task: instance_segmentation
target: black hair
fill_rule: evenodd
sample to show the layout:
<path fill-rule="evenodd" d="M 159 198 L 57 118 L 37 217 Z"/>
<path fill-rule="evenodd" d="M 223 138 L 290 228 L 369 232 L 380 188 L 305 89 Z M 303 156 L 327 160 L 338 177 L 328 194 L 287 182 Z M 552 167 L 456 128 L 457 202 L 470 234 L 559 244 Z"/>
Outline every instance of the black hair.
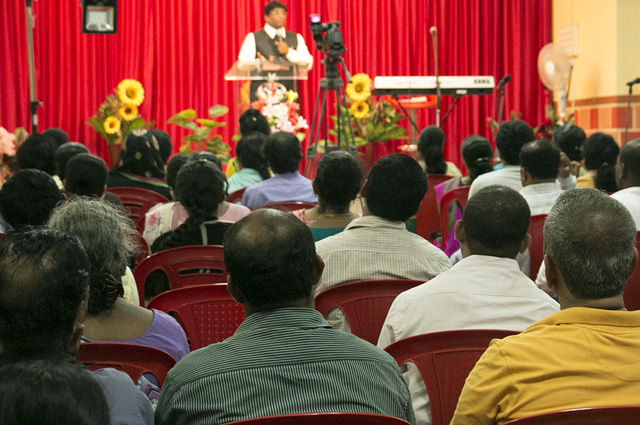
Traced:
<path fill-rule="evenodd" d="M 491 145 L 485 137 L 477 135 L 473 135 L 465 139 L 461 145 L 461 153 L 469 173 L 470 184 L 480 175 L 492 171 L 491 160 L 493 153 Z"/>
<path fill-rule="evenodd" d="M 516 191 L 505 186 L 492 185 L 482 189 L 470 198 L 463 212 L 463 220 L 467 244 L 472 253 L 511 258 L 515 258 L 519 250 L 520 246 L 528 231 L 530 220 L 530 209 L 525 199 Z"/>
<path fill-rule="evenodd" d="M 74 142 L 70 142 L 72 143 L 67 143 L 59 147 L 55 152 L 54 159 L 56 167 L 56 173 L 62 181 L 65 179 L 65 169 L 67 164 L 72 157 L 78 154 L 85 153 L 89 153 L 89 149 L 84 145 L 80 143 Z"/>
<path fill-rule="evenodd" d="M 45 130 L 40 134 L 53 138 L 56 148 L 58 148 L 69 142 L 69 137 L 67 133 L 63 130 L 59 128 L 50 128 Z"/>
<path fill-rule="evenodd" d="M 295 135 L 285 132 L 277 132 L 272 134 L 265 139 L 264 151 L 264 155 L 273 171 L 280 174 L 298 171 L 302 157 L 299 139 Z"/>
<path fill-rule="evenodd" d="M 265 6 L 264 10 L 264 14 L 265 16 L 269 15 L 272 10 L 277 8 L 281 8 L 285 10 L 286 13 L 287 9 L 286 6 L 281 2 L 279 1 L 271 1 Z"/>
<path fill-rule="evenodd" d="M 156 128 L 149 129 L 150 134 L 155 137 L 158 143 L 159 150 L 162 161 L 166 164 L 173 151 L 173 145 L 170 137 L 168 133 L 160 129 Z"/>
<path fill-rule="evenodd" d="M 258 309 L 310 297 L 312 293 L 313 277 L 313 268 L 316 261 L 316 250 L 310 228 L 292 215 L 271 209 L 261 209 L 253 212 L 233 225 L 225 234 L 224 249 L 225 265 L 234 284 L 241 289 L 246 299 L 251 306 Z"/>
<path fill-rule="evenodd" d="M 239 118 L 239 129 L 241 136 L 246 136 L 255 132 L 261 133 L 267 136 L 271 134 L 271 129 L 267 120 L 258 109 L 248 108 Z"/>
<path fill-rule="evenodd" d="M 270 178 L 269 166 L 263 152 L 264 144 L 266 137 L 263 133 L 255 132 L 241 137 L 236 146 L 235 150 L 238 161 L 240 162 L 243 168 L 253 169 L 258 171 L 263 180 Z"/>
<path fill-rule="evenodd" d="M 369 173 L 364 187 L 367 206 L 370 212 L 375 215 L 386 219 L 404 222 L 417 212 L 421 202 L 427 190 L 427 176 L 416 161 L 404 154 L 394 153 L 380 159 L 374 164 Z"/>
<path fill-rule="evenodd" d="M 16 154 L 16 158 L 20 169 L 36 169 L 41 170 L 50 175 L 55 175 L 55 162 L 54 158 L 57 147 L 55 140 L 51 137 L 43 134 L 35 134 L 28 137 L 18 148 Z"/>
<path fill-rule="evenodd" d="M 520 151 L 520 164 L 534 179 L 556 179 L 558 175 L 558 171 L 560 162 L 561 151 L 549 139 L 540 139 L 526 144 Z"/>
<path fill-rule="evenodd" d="M 430 174 L 446 174 L 447 165 L 443 158 L 443 150 L 445 139 L 444 133 L 441 129 L 434 125 L 425 128 L 420 134 L 418 145 L 418 151 L 424 159 L 426 166 L 426 172 Z"/>
<path fill-rule="evenodd" d="M 558 127 L 553 133 L 552 140 L 568 157 L 572 161 L 582 161 L 582 147 L 586 139 L 586 135 L 583 129 L 575 125 L 568 124 Z"/>
<path fill-rule="evenodd" d="M 595 181 L 595 187 L 606 192 L 615 192 L 618 190 L 615 179 L 615 168 L 620 150 L 618 145 L 612 136 L 603 133 L 597 132 L 588 137 L 583 146 L 583 152 L 586 170 L 597 170 Z"/>
<path fill-rule="evenodd" d="M 106 163 L 100 157 L 87 153 L 82 153 L 75 156 L 67 163 L 66 167 L 64 184 L 67 191 L 75 195 L 82 196 L 90 196 L 101 197 L 104 193 L 105 187 L 108 177 L 108 171 Z"/>
<path fill-rule="evenodd" d="M 222 165 L 221 161 L 218 156 L 211 152 L 207 151 L 198 151 L 193 153 L 189 159 L 189 162 L 193 162 L 195 161 L 204 160 L 210 162 L 217 166 L 221 171 Z"/>
<path fill-rule="evenodd" d="M 620 165 L 624 165 L 625 171 L 629 173 L 634 185 L 640 185 L 640 137 L 629 141 L 622 147 L 619 158 L 620 160 Z"/>
<path fill-rule="evenodd" d="M 324 155 L 318 164 L 316 175 L 314 181 L 318 196 L 319 204 L 325 207 L 341 211 L 346 211 L 349 207 L 350 202 L 355 199 L 361 187 L 363 176 L 363 171 L 360 162 L 352 155 L 343 151 L 335 151 Z"/>
<path fill-rule="evenodd" d="M 521 149 L 525 144 L 534 140 L 535 138 L 532 128 L 526 122 L 518 120 L 511 120 L 501 124 L 496 134 L 495 139 L 496 145 L 500 152 L 501 157 L 507 165 L 519 165 L 519 154 Z"/>
<path fill-rule="evenodd" d="M 166 178 L 167 185 L 174 190 L 177 177 L 179 171 L 187 162 L 191 157 L 190 155 L 182 153 L 173 156 L 167 165 Z"/>
<path fill-rule="evenodd" d="M 52 347 L 62 338 L 70 334 L 73 328 L 80 304 L 86 299 L 89 288 L 89 260 L 78 240 L 57 230 L 40 227 L 27 227 L 7 234 L 0 242 L 0 340 L 6 349 L 8 344 L 20 347 Z"/>
<path fill-rule="evenodd" d="M 31 355 L 18 359 L 14 362 L 6 362 L 0 366 L 0 423 L 7 425 L 37 424 L 42 425 L 109 425 L 109 411 L 104 393 L 98 383 L 83 366 L 66 359 Z"/>
<path fill-rule="evenodd" d="M 43 171 L 35 169 L 26 169 L 18 172 L 5 183 L 0 191 L 0 214 L 14 229 L 24 225 L 42 225 L 46 222 L 54 208 L 62 199 L 62 195 L 57 185 L 51 176 Z"/>

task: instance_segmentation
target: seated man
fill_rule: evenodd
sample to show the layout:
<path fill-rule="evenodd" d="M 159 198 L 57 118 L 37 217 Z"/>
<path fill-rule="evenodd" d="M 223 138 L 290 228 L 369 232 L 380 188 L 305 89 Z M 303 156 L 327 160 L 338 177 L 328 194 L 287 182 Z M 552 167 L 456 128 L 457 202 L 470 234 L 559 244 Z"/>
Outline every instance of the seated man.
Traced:
<path fill-rule="evenodd" d="M 0 349 L 0 365 L 35 355 L 74 363 L 84 328 L 84 318 L 87 307 L 89 288 L 89 261 L 78 240 L 53 229 L 32 228 L 13 232 L 0 241 Z M 114 369 L 100 369 L 93 372 L 86 371 L 103 389 L 108 406 L 111 424 L 153 424 L 153 415 L 150 402 L 135 386 L 129 376 Z"/>
<path fill-rule="evenodd" d="M 81 153 L 76 155 L 68 161 L 65 171 L 64 186 L 67 192 L 73 195 L 94 197 L 102 199 L 106 193 L 108 174 L 108 169 L 105 162 L 100 157 L 87 153 Z"/>
<path fill-rule="evenodd" d="M 354 220 L 340 233 L 317 242 L 318 253 L 327 266 L 319 284 L 315 288 L 315 294 L 334 286 L 354 281 L 384 279 L 410 279 L 427 281 L 450 268 L 451 263 L 445 254 L 426 240 L 406 229 L 404 222 L 416 213 L 427 189 L 427 176 L 416 161 L 404 154 L 392 154 L 378 160 L 371 169 L 361 191 L 361 195 L 366 202 L 362 217 Z M 326 318 L 334 328 L 348 332 L 350 328 L 341 310 L 333 309 Z"/>
<path fill-rule="evenodd" d="M 267 208 L 250 214 L 232 226 L 227 233 L 224 245 L 225 263 L 229 273 L 228 289 L 235 299 L 245 307 L 246 319 L 231 338 L 193 352 L 186 356 L 170 371 L 162 389 L 156 413 L 156 424 L 219 424 L 256 417 L 311 412 L 357 412 L 387 415 L 414 422 L 409 393 L 396 362 L 383 351 L 352 335 L 333 330 L 314 308 L 312 288 L 323 272 L 323 261 L 316 255 L 312 235 L 308 227 L 292 215 Z"/>
<path fill-rule="evenodd" d="M 637 265 L 638 253 L 635 247 L 636 226 L 627 209 L 604 193 L 591 189 L 573 189 L 562 194 L 547 217 L 544 228 L 545 261 L 548 284 L 558 295 L 561 311 L 536 322 L 521 334 L 493 341 L 478 362 L 467 379 L 451 424 L 499 424 L 515 419 L 565 409 L 640 404 L 640 311 L 627 312 L 624 307 L 623 296 L 626 281 Z"/>
<path fill-rule="evenodd" d="M 286 201 L 296 201 L 312 203 L 317 203 L 317 199 L 312 187 L 312 182 L 301 175 L 298 171 L 302 157 L 300 143 L 295 135 L 284 132 L 277 132 L 267 137 L 264 146 L 264 155 L 275 176 L 255 184 L 247 188 L 242 197 L 242 204 L 252 210 L 267 204 Z"/>
<path fill-rule="evenodd" d="M 548 140 L 543 139 L 541 140 L 536 140 L 525 145 L 520 152 L 521 174 L 522 188 L 520 193 L 529 205 L 531 215 L 548 214 L 555 202 L 562 192 L 556 182 L 558 175 L 560 163 L 560 150 Z"/>
<path fill-rule="evenodd" d="M 622 203 L 630 212 L 636 223 L 636 229 L 640 231 L 640 137 L 627 142 L 622 148 L 619 157 L 619 164 L 616 170 L 616 182 L 619 190 L 610 196 Z"/>
<path fill-rule="evenodd" d="M 529 225 L 529 209 L 525 200 L 515 191 L 503 186 L 490 186 L 483 189 L 470 199 L 464 210 L 463 219 L 458 221 L 455 226 L 456 239 L 460 241 L 464 259 L 426 283 L 400 294 L 394 301 L 389 311 L 377 345 L 383 348 L 398 340 L 425 333 L 465 329 L 499 329 L 522 331 L 535 322 L 559 310 L 558 304 L 535 286 L 534 282 L 521 272 L 515 260 L 517 254 L 524 251 L 530 243 L 530 237 L 527 233 Z M 417 424 L 431 424 L 429 401 L 420 373 L 413 364 L 408 362 L 405 374 L 411 393 Z"/>

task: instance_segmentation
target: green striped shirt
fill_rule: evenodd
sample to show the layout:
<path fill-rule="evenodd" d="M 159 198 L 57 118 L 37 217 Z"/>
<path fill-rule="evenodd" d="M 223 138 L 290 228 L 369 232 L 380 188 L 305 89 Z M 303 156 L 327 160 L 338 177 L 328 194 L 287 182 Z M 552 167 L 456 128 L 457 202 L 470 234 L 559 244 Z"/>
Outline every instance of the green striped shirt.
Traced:
<path fill-rule="evenodd" d="M 283 308 L 252 314 L 242 323 L 233 336 L 222 342 L 194 351 L 179 361 L 169 374 L 162 389 L 156 413 L 156 424 L 220 424 L 248 418 L 283 414 L 313 412 L 361 412 L 393 416 L 415 423 L 408 388 L 394 359 L 385 352 L 353 335 L 334 330 L 317 311 L 306 308 Z"/>

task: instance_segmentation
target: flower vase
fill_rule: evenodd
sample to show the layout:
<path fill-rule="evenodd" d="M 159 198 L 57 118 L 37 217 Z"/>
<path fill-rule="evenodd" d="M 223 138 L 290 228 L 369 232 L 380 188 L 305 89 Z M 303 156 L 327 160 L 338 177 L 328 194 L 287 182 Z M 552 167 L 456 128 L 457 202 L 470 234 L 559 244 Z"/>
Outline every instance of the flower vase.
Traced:
<path fill-rule="evenodd" d="M 368 142 L 364 147 L 364 165 L 366 174 L 370 170 L 373 165 L 374 161 L 375 143 L 376 142 Z"/>
<path fill-rule="evenodd" d="M 110 157 L 110 169 L 114 167 L 117 163 L 119 159 L 120 154 L 122 147 L 122 138 L 117 138 L 114 144 L 108 144 L 109 153 Z"/>

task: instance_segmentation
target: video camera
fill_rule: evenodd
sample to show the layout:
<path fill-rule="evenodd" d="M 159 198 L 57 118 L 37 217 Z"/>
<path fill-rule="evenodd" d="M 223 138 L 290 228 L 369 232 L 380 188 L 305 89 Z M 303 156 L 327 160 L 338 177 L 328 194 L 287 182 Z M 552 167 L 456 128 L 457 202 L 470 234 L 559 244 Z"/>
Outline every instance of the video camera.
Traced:
<path fill-rule="evenodd" d="M 330 57 L 336 57 L 341 55 L 346 51 L 341 31 L 337 28 L 340 26 L 340 22 L 321 23 L 321 14 L 310 14 L 310 26 L 317 49 L 323 52 Z"/>

